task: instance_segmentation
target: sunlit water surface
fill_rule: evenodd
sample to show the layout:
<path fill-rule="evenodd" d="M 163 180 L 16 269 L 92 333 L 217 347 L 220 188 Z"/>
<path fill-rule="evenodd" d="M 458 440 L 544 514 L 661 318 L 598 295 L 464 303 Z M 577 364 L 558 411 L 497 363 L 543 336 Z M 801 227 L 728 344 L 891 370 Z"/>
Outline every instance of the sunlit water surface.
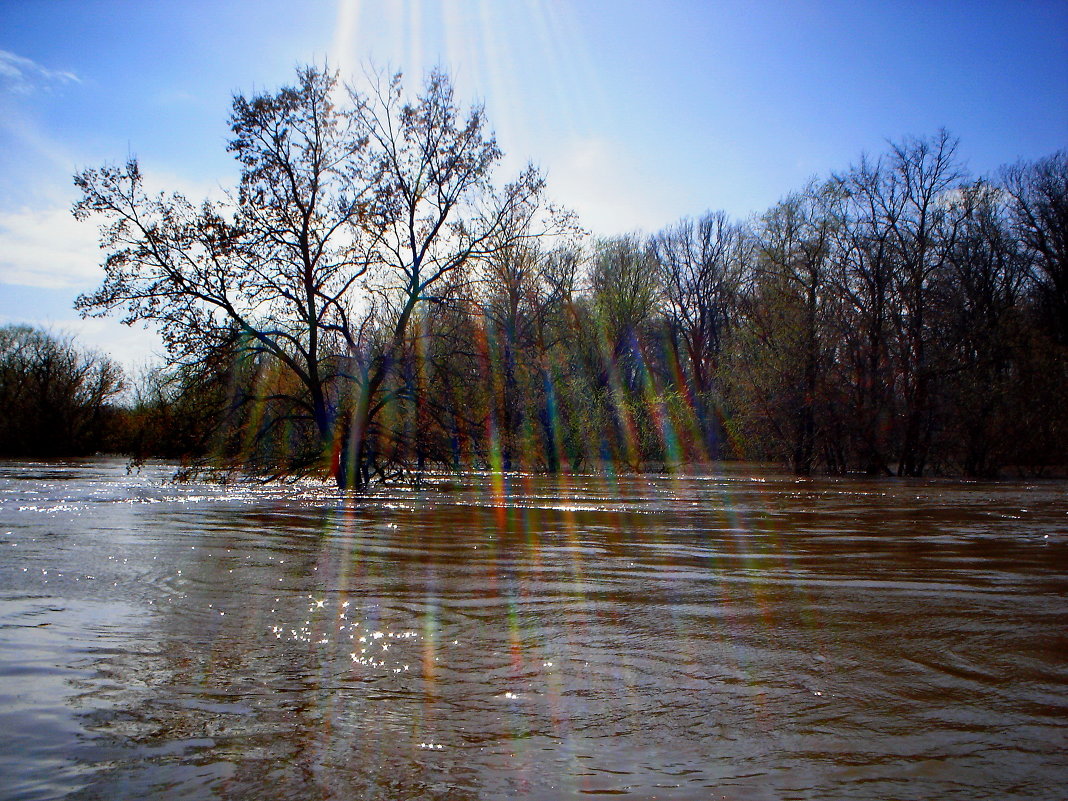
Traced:
<path fill-rule="evenodd" d="M 388 489 L 370 497 L 342 499 L 323 485 L 253 486 L 173 485 L 162 465 L 128 474 L 122 461 L 67 464 L 0 463 L 0 797 L 7 799 L 81 798 L 388 799 L 563 799 L 605 794 L 637 799 L 888 798 L 1062 798 L 1068 783 L 1068 505 L 1064 484 L 799 480 L 740 466 L 698 477 L 467 477 L 439 486 Z"/>

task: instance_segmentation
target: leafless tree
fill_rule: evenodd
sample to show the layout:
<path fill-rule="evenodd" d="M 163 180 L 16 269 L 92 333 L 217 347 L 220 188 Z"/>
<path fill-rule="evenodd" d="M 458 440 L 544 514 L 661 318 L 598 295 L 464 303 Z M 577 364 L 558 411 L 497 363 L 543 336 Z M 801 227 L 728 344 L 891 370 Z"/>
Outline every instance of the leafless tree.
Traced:
<path fill-rule="evenodd" d="M 772 360 L 781 362 L 781 369 L 768 377 L 780 385 L 773 391 L 789 396 L 780 416 L 774 414 L 771 420 L 793 469 L 800 475 L 809 475 L 814 468 L 817 452 L 820 418 L 818 410 L 822 397 L 821 386 L 825 378 L 829 307 L 834 299 L 831 289 L 831 246 L 835 221 L 828 212 L 824 196 L 830 189 L 812 183 L 805 191 L 788 197 L 765 214 L 757 228 L 756 287 L 761 296 L 756 301 L 765 308 L 754 308 L 751 313 L 765 348 L 778 351 Z"/>
<path fill-rule="evenodd" d="M 724 212 L 708 212 L 697 220 L 685 219 L 656 235 L 651 242 L 665 299 L 664 308 L 671 340 L 671 357 L 678 359 L 679 374 L 687 377 L 686 390 L 690 404 L 696 410 L 707 451 L 716 454 L 720 433 L 712 414 L 710 397 L 724 339 L 733 320 L 744 266 L 749 260 L 752 240 L 739 225 L 732 223 Z"/>
<path fill-rule="evenodd" d="M 363 487 L 377 468 L 372 422 L 385 405 L 398 400 L 397 388 L 386 389 L 417 305 L 433 300 L 434 286 L 453 270 L 502 246 L 499 232 L 519 208 L 536 208 L 545 183 L 533 167 L 502 188 L 492 181 L 501 154 L 480 106 L 462 112 L 446 75 L 432 72 L 417 97 L 407 98 L 400 76 L 374 76 L 369 94 L 350 89 L 344 103 L 334 72 L 308 66 L 298 71 L 298 83 L 272 94 L 235 98 L 230 149 L 241 164 L 240 184 L 223 202 L 194 205 L 180 195 L 148 195 L 138 163 L 87 170 L 75 177 L 83 196 L 74 209 L 77 217 L 102 216 L 106 278 L 101 288 L 77 301 L 85 315 L 124 309 L 126 321 L 151 320 L 159 326 L 173 361 L 200 359 L 235 341 L 274 360 L 293 380 L 266 398 L 286 408 L 274 422 L 308 426 L 307 448 L 286 459 L 289 470 L 320 466 L 333 453 L 335 474 L 341 486 Z"/>
<path fill-rule="evenodd" d="M 0 454 L 7 456 L 61 456 L 84 455 L 107 445 L 108 406 L 114 402 L 126 384 L 121 368 L 105 356 L 77 346 L 72 337 L 26 326 L 14 325 L 0 328 L 0 431 Z"/>
<path fill-rule="evenodd" d="M 1068 150 L 1061 150 L 1046 158 L 1030 163 L 1019 163 L 1003 171 L 1001 185 L 1008 196 L 1014 231 L 1030 257 L 1031 276 L 1043 310 L 1056 337 L 1061 344 L 1068 344 Z"/>

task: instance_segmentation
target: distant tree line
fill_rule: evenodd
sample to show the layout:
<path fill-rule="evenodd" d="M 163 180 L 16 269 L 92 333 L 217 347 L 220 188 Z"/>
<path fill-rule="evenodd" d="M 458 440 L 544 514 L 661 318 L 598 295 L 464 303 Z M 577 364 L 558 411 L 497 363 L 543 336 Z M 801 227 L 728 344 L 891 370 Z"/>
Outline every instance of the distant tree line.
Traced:
<path fill-rule="evenodd" d="M 786 198 L 747 227 L 751 249 L 741 270 L 740 292 L 719 384 L 730 425 L 747 453 L 783 458 L 797 473 L 854 471 L 919 476 L 930 470 L 987 477 L 1009 466 L 1035 471 L 1065 462 L 1068 439 L 1068 293 L 1068 154 L 1063 151 L 1037 162 L 1005 168 L 995 179 L 969 179 L 956 157 L 956 143 L 943 132 L 932 138 L 908 141 Z"/>
<path fill-rule="evenodd" d="M 331 474 L 347 488 L 431 468 L 517 470 L 641 469 L 737 458 L 781 461 L 797 473 L 993 476 L 1008 470 L 1037 474 L 1062 469 L 1068 456 L 1068 151 L 1011 166 L 986 179 L 968 176 L 949 134 L 906 140 L 789 195 L 763 214 L 741 222 L 715 211 L 654 233 L 589 240 L 571 215 L 544 200 L 544 180 L 531 168 L 506 185 L 490 180 L 501 155 L 479 108 L 460 110 L 445 75 L 432 74 L 416 97 L 406 96 L 400 78 L 381 79 L 368 95 L 339 91 L 335 75 L 306 67 L 294 87 L 234 102 L 232 150 L 241 164 L 241 181 L 225 202 L 194 205 L 182 197 L 146 194 L 137 163 L 83 172 L 78 216 L 102 218 L 107 276 L 101 289 L 77 302 L 85 314 L 122 309 L 127 318 L 159 324 L 169 350 L 169 365 L 144 376 L 121 420 L 127 450 L 268 475 Z"/>
<path fill-rule="evenodd" d="M 127 443 L 115 439 L 123 428 L 116 419 L 119 412 L 114 402 L 125 387 L 121 368 L 107 357 L 78 347 L 70 336 L 56 335 L 29 326 L 9 325 L 0 329 L 0 457 L 35 457 L 78 456 L 124 449 Z"/>

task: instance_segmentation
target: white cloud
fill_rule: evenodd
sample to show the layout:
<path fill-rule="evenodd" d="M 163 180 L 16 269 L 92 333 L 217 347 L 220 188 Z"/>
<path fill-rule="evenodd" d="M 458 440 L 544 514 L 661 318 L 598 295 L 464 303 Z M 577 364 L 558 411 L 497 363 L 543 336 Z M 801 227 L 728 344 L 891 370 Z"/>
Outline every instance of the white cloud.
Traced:
<path fill-rule="evenodd" d="M 99 248 L 99 225 L 105 221 L 102 217 L 78 222 L 70 212 L 76 195 L 69 189 L 47 184 L 37 188 L 27 204 L 12 210 L 0 209 L 0 283 L 45 288 L 72 288 L 85 291 L 103 280 L 102 263 L 106 254 Z M 225 193 L 220 183 L 187 179 L 165 170 L 145 169 L 146 190 L 150 195 L 160 191 L 167 193 L 181 192 L 196 206 L 206 198 L 216 202 L 225 202 Z"/>
<path fill-rule="evenodd" d="M 19 94 L 29 94 L 37 90 L 48 89 L 57 85 L 73 83 L 81 83 L 81 79 L 72 72 L 47 68 L 29 59 L 5 50 L 0 50 L 0 88 Z"/>
<path fill-rule="evenodd" d="M 97 227 L 91 222 L 80 222 L 74 219 L 68 206 L 55 205 L 42 208 L 22 208 L 16 211 L 0 212 L 0 283 L 47 288 L 85 288 L 100 281 L 103 275 L 100 265 L 102 256 L 97 244 Z"/>
<path fill-rule="evenodd" d="M 648 232 L 657 230 L 672 220 L 672 212 L 684 199 L 673 195 L 662 181 L 647 176 L 638 159 L 619 143 L 601 138 L 586 138 L 572 141 L 548 162 L 548 190 L 554 199 L 577 212 L 582 225 L 598 235 L 611 235 L 641 230 Z"/>
<path fill-rule="evenodd" d="M 146 365 L 163 362 L 165 350 L 161 339 L 154 329 L 140 324 L 126 326 L 113 317 L 79 319 L 75 318 L 57 321 L 50 326 L 53 330 L 61 330 L 75 335 L 79 345 L 104 353 L 119 363 L 131 374 Z"/>
<path fill-rule="evenodd" d="M 153 164 L 138 160 L 144 180 L 144 187 L 147 194 L 151 196 L 161 192 L 168 196 L 174 193 L 179 193 L 195 206 L 199 206 L 205 199 L 215 203 L 226 203 L 226 186 L 237 186 L 236 176 L 221 176 L 212 179 L 204 178 L 192 178 Z"/>
<path fill-rule="evenodd" d="M 143 324 L 125 325 L 113 317 L 85 318 L 70 316 L 37 315 L 30 313 L 14 315 L 0 315 L 0 326 L 12 324 L 29 325 L 41 328 L 59 335 L 71 335 L 79 348 L 100 352 L 117 362 L 131 375 L 136 374 L 142 367 L 162 363 L 165 359 L 165 349 L 162 341 L 156 330 Z"/>

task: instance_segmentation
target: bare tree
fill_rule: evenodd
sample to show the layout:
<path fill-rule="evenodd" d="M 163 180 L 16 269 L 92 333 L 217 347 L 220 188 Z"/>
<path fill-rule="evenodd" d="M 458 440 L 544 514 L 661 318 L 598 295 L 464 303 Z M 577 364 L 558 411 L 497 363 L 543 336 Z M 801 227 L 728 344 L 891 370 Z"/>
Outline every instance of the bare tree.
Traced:
<path fill-rule="evenodd" d="M 239 342 L 244 350 L 270 356 L 299 379 L 299 391 L 280 399 L 288 408 L 275 419 L 313 428 L 309 451 L 293 454 L 286 468 L 303 468 L 319 460 L 319 443 L 329 441 L 336 409 L 335 333 L 347 329 L 348 295 L 366 268 L 359 225 L 372 200 L 366 137 L 359 134 L 352 116 L 335 106 L 336 77 L 313 67 L 299 70 L 297 86 L 251 98 L 235 97 L 231 125 L 234 136 L 229 146 L 241 165 L 240 184 L 223 202 L 194 205 L 180 194 L 148 195 L 138 163 L 83 171 L 75 180 L 83 195 L 75 207 L 76 217 L 102 216 L 102 246 L 108 250 L 103 286 L 76 301 L 83 314 L 102 314 L 117 308 L 125 310 L 125 322 L 155 321 L 174 364 L 202 362 Z"/>
<path fill-rule="evenodd" d="M 891 424 L 894 413 L 894 376 L 892 363 L 894 290 L 896 262 L 892 228 L 902 214 L 903 198 L 895 185 L 887 186 L 886 169 L 882 159 L 873 161 L 863 158 L 846 173 L 835 178 L 838 194 L 833 207 L 838 220 L 835 230 L 835 284 L 843 302 L 838 326 L 843 346 L 839 370 L 844 372 L 843 382 L 850 390 L 850 413 L 846 421 L 862 469 L 869 475 L 891 474 L 889 463 L 892 459 Z"/>
<path fill-rule="evenodd" d="M 833 303 L 830 252 L 835 221 L 822 197 L 829 189 L 812 184 L 803 192 L 789 196 L 762 216 L 755 229 L 757 251 L 744 302 L 744 326 L 735 339 L 732 369 L 745 373 L 736 379 L 735 400 L 737 413 L 754 439 L 766 442 L 801 475 L 808 475 L 815 469 L 825 416 L 819 413 L 823 407 L 829 357 L 829 319 Z"/>
<path fill-rule="evenodd" d="M 894 279 L 896 300 L 893 316 L 897 333 L 897 367 L 901 382 L 902 428 L 898 452 L 898 475 L 917 476 L 923 475 L 936 424 L 931 388 L 941 367 L 932 348 L 938 337 L 936 300 L 939 284 L 944 280 L 948 259 L 965 213 L 957 200 L 964 172 L 956 158 L 957 141 L 943 130 L 930 139 L 914 139 L 892 146 L 883 187 L 885 222 L 895 263 Z"/>
<path fill-rule="evenodd" d="M 590 276 L 592 304 L 606 361 L 606 369 L 618 372 L 621 379 L 631 388 L 635 388 L 639 379 L 637 372 L 641 360 L 640 347 L 640 332 L 653 318 L 659 306 L 660 284 L 651 249 L 636 235 L 627 235 L 602 240 L 595 245 Z"/>
<path fill-rule="evenodd" d="M 708 454 L 717 454 L 720 435 L 716 421 L 712 419 L 710 397 L 725 336 L 733 320 L 741 279 L 741 269 L 747 261 L 751 241 L 741 227 L 732 223 L 724 212 L 708 212 L 696 221 L 685 219 L 656 235 L 652 240 L 653 254 L 659 268 L 665 299 L 664 309 L 668 322 L 672 356 L 679 361 L 679 374 L 687 377 L 686 392 L 689 402 L 695 410 Z"/>
<path fill-rule="evenodd" d="M 995 476 L 1014 447 L 1009 438 L 1012 427 L 1008 424 L 1015 408 L 1035 401 L 1018 396 L 1018 369 L 1021 346 L 1021 307 L 1027 262 L 1013 231 L 997 188 L 981 179 L 963 188 L 957 201 L 964 215 L 954 244 L 947 257 L 951 271 L 940 298 L 945 322 L 942 334 L 951 364 L 943 379 L 951 410 L 947 415 L 954 445 L 948 454 L 968 476 Z"/>
<path fill-rule="evenodd" d="M 118 365 L 102 355 L 78 347 L 73 338 L 26 326 L 16 325 L 0 328 L 0 420 L 0 456 L 69 456 L 89 453 L 107 444 L 109 404 L 113 403 L 125 385 L 123 374 Z"/>
<path fill-rule="evenodd" d="M 240 184 L 223 202 L 194 205 L 180 195 L 148 195 L 137 163 L 85 171 L 75 178 L 82 195 L 74 214 L 102 216 L 106 278 L 100 290 L 80 298 L 77 306 L 87 315 L 123 308 L 126 321 L 151 320 L 159 326 L 173 361 L 200 359 L 235 342 L 274 361 L 293 380 L 275 382 L 277 391 L 265 398 L 286 408 L 273 422 L 306 427 L 305 446 L 281 459 L 279 470 L 321 468 L 331 455 L 340 486 L 361 487 L 376 473 L 375 416 L 400 396 L 397 386 L 385 391 L 417 305 L 433 300 L 433 287 L 449 272 L 500 247 L 499 230 L 519 206 L 536 207 L 544 185 L 540 175 L 530 167 L 514 182 L 498 189 L 491 177 L 501 154 L 480 106 L 461 112 L 447 76 L 432 72 L 418 97 L 406 98 L 400 76 L 376 80 L 368 96 L 352 89 L 343 105 L 334 72 L 309 66 L 298 71 L 298 83 L 273 94 L 234 99 L 231 148 L 241 164 Z"/>
<path fill-rule="evenodd" d="M 1030 258 L 1031 276 L 1038 298 L 1051 329 L 1061 344 L 1068 344 L 1068 150 L 1061 150 L 1048 157 L 1032 163 L 1019 163 L 1003 171 L 1001 185 L 1009 197 L 1009 205 L 1014 231 Z"/>
<path fill-rule="evenodd" d="M 824 375 L 828 306 L 830 302 L 830 252 L 834 220 L 826 211 L 823 195 L 828 189 L 811 186 L 803 193 L 790 197 L 767 214 L 759 235 L 759 268 L 785 284 L 784 291 L 795 299 L 797 305 L 796 332 L 801 380 L 798 402 L 793 410 L 791 463 L 798 474 L 807 475 L 812 472 L 816 456 L 818 415 L 817 408 L 820 398 L 820 383 Z"/>
<path fill-rule="evenodd" d="M 571 252 L 582 232 L 576 224 L 574 214 L 561 208 L 547 207 L 543 215 L 534 216 L 535 209 L 521 206 L 516 208 L 498 232 L 499 247 L 477 264 L 477 307 L 485 324 L 495 366 L 494 375 L 500 385 L 496 394 L 496 419 L 492 422 L 499 434 L 502 466 L 507 470 L 521 458 L 520 430 L 532 424 L 538 412 L 540 391 L 531 385 L 544 383 L 544 361 L 549 317 L 558 311 L 562 293 L 574 284 L 560 268 L 567 264 L 564 254 Z M 546 250 L 543 234 L 551 234 L 556 246 L 553 250 Z"/>

